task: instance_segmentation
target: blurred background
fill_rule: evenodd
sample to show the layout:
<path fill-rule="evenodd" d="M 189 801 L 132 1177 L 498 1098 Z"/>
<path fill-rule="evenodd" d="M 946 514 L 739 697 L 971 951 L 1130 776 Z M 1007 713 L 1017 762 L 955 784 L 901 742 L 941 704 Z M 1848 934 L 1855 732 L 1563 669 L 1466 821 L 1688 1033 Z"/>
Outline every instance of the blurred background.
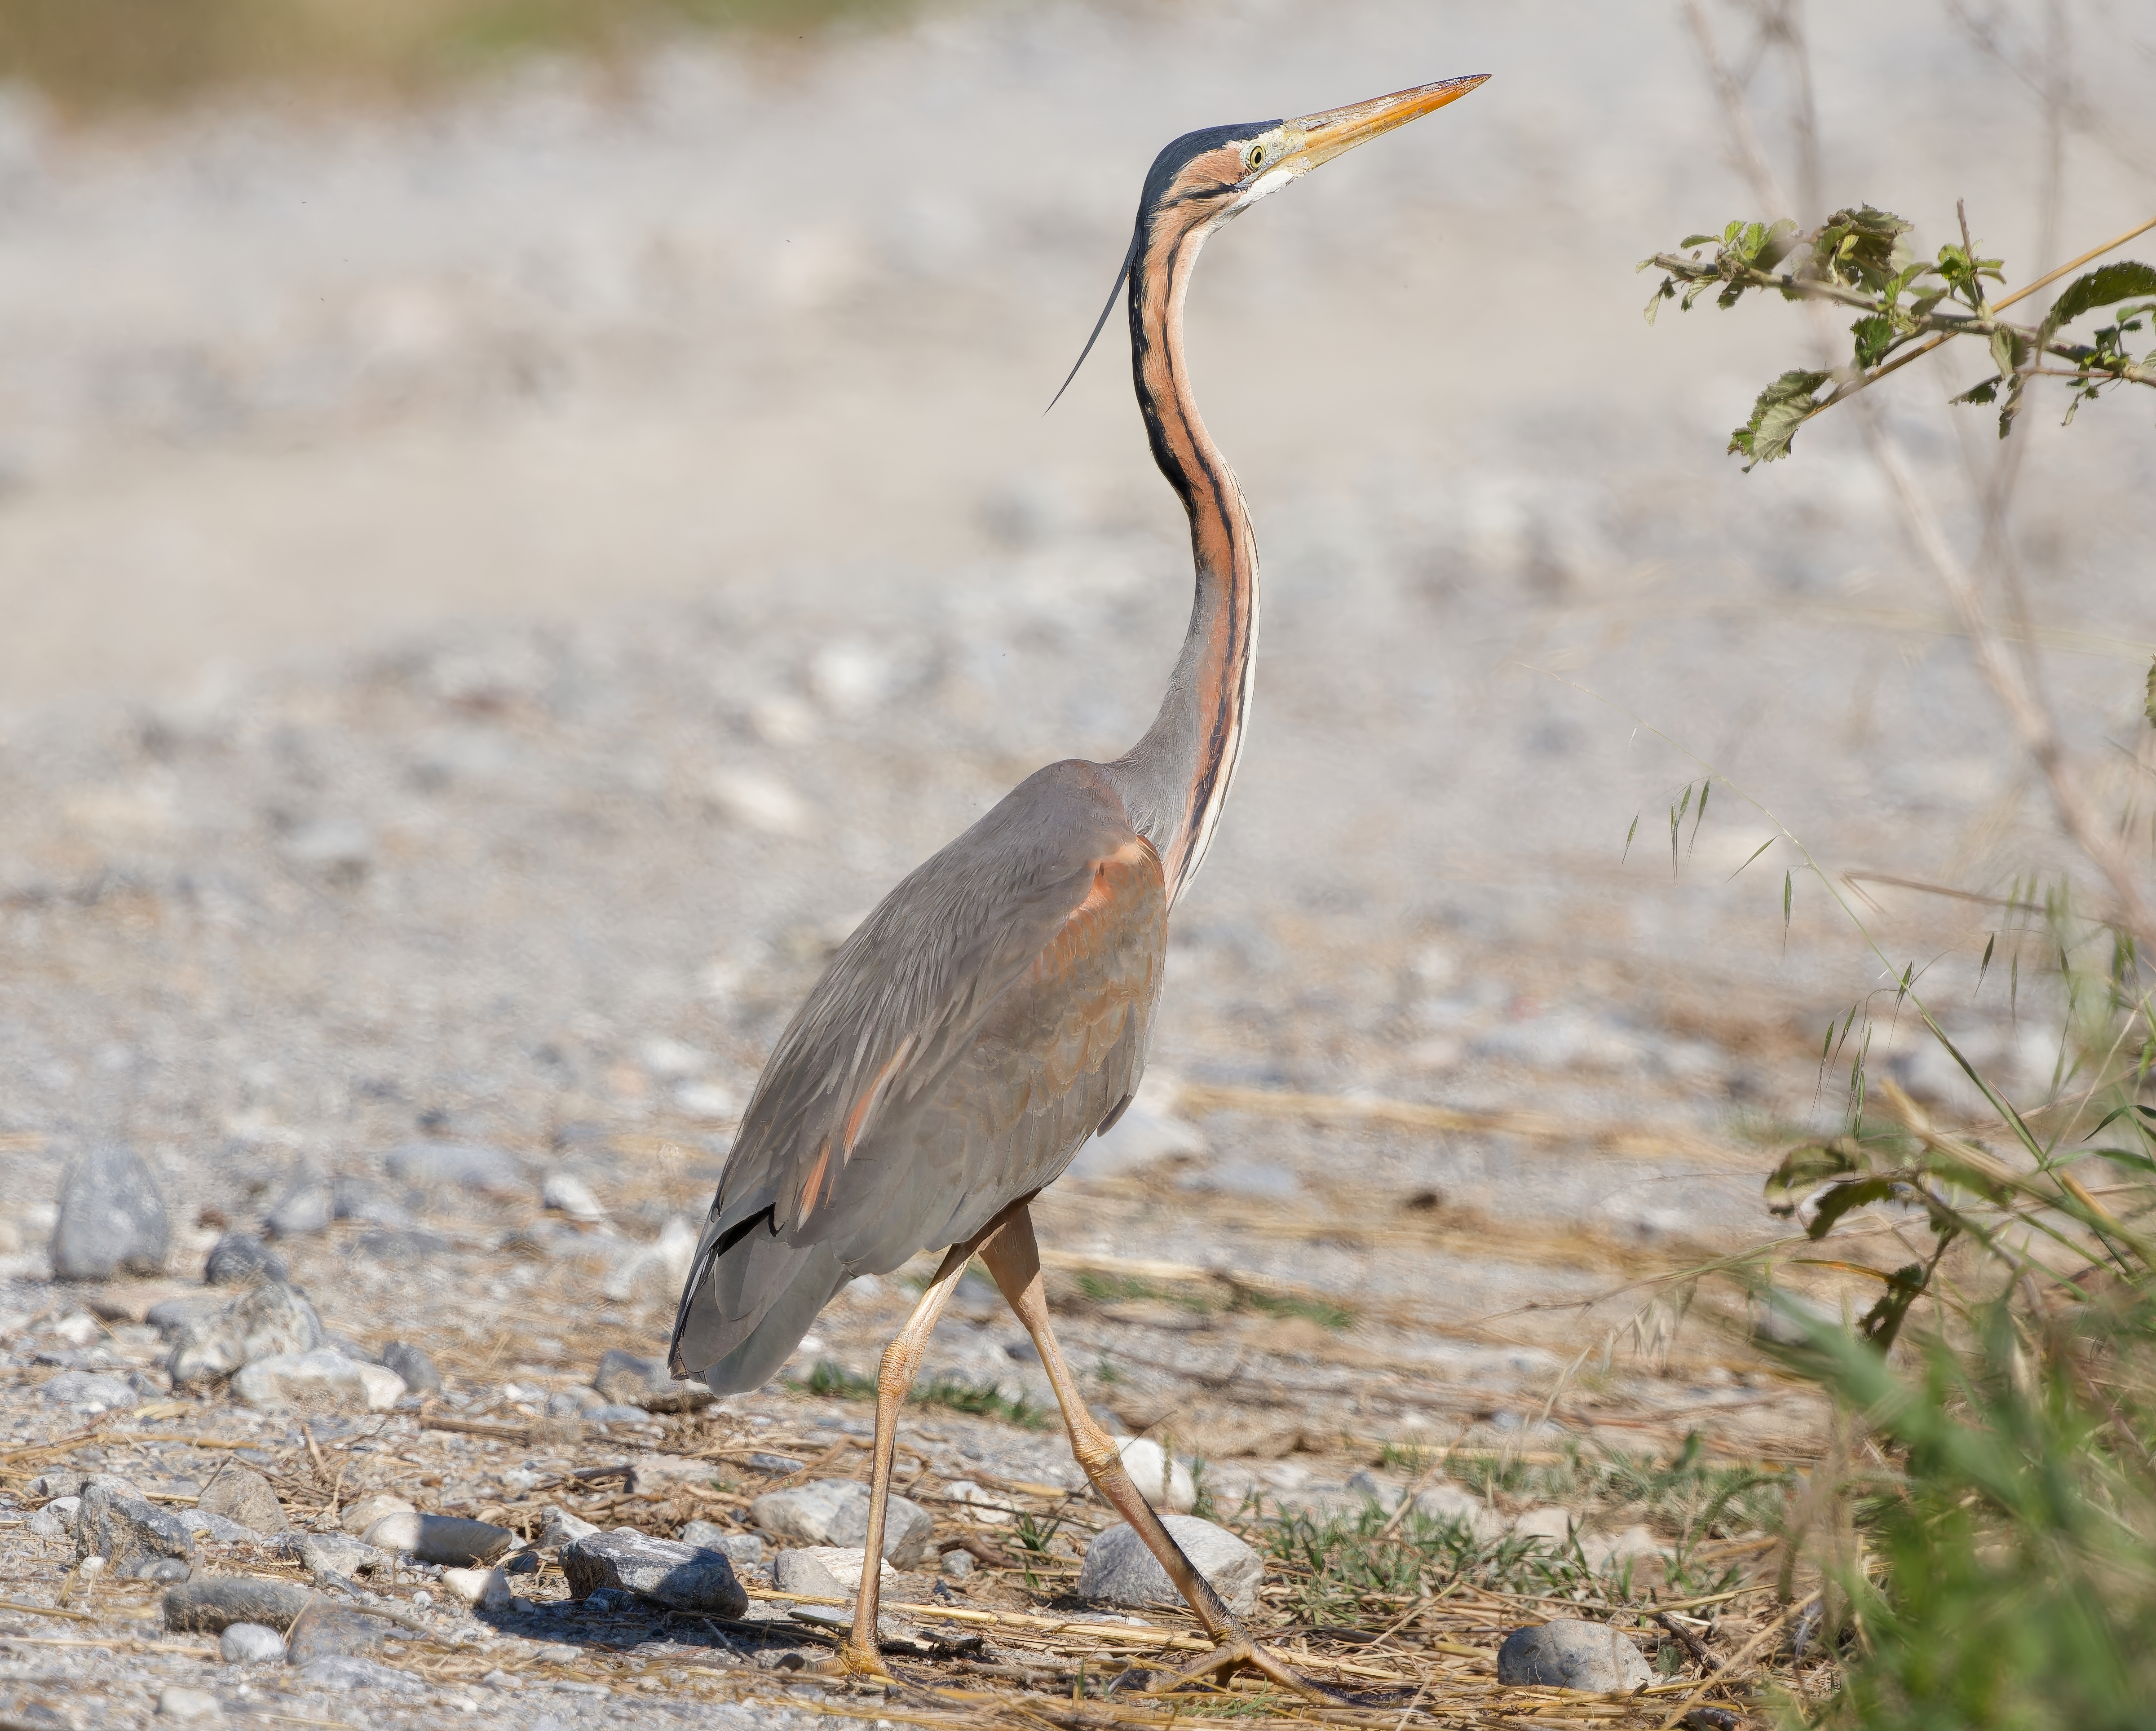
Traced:
<path fill-rule="evenodd" d="M 245 1216 L 299 1158 L 355 1172 L 414 1133 L 485 1141 L 613 1187 L 644 1236 L 700 1205 L 764 1053 L 835 941 L 895 879 L 1044 760 L 1120 752 L 1149 719 L 1188 609 L 1188 542 L 1133 412 L 1119 322 L 1052 414 L 1043 414 L 1108 290 L 1152 153 L 1189 127 L 1298 113 L 1455 74 L 1494 74 L 1472 100 L 1340 162 L 1214 242 L 1189 313 L 1199 399 L 1249 493 L 1267 562 L 1257 717 L 1220 840 L 1179 916 L 1147 1108 L 1074 1177 L 1066 1234 L 1190 1261 L 1229 1234 L 1244 1263 L 1348 1292 L 1404 1292 L 1463 1316 L 1604 1282 L 1625 1258 L 1754 1235 L 1770 1150 L 1840 1105 L 1816 1066 L 1821 1026 L 1882 980 L 1881 962 L 1813 881 L 1786 842 L 1724 789 L 1673 844 L 1670 809 L 1711 762 L 1842 873 L 1887 954 L 1928 968 L 1969 1048 L 2031 1091 L 2048 1086 L 2056 1039 L 1974 987 L 1989 911 L 1907 886 L 1986 892 L 2068 855 L 1851 426 L 1815 425 L 1789 461 L 1744 475 L 1723 444 L 1810 333 L 1790 309 L 1643 318 L 1640 258 L 1754 208 L 1679 6 L 1428 0 L 716 0 L 8 1 L 0 24 L 0 1107 L 18 1276 L 34 1276 L 61 1163 L 101 1138 L 148 1150 L 186 1207 Z M 1801 14 L 1819 112 L 1819 209 L 1869 199 L 1912 218 L 1923 252 L 1952 235 L 1955 199 L 2015 284 L 2156 211 L 2156 18 L 2113 0 L 1818 0 Z M 2142 774 L 2141 678 L 2156 638 L 2156 429 L 2123 397 L 2060 429 L 2051 399 L 2034 405 L 2013 521 L 2048 691 L 2112 809 Z M 1891 415 L 1961 546 L 1999 449 L 1989 415 L 1944 407 L 1980 362 L 1950 352 L 1895 378 Z M 1270 1216 L 1384 1219 L 1410 1205 L 1461 1226 L 1439 1293 L 1426 1252 L 1351 1256 L 1246 1229 Z M 1774 154 L 1791 148 L 1787 80 L 1749 52 L 1758 9 L 1709 6 Z M 1885 1017 L 1878 1039 L 1913 1091 L 1951 1107 L 1955 1079 Z M 1271 1111 L 1265 1092 L 1324 1096 L 1330 1117 Z M 1415 1128 L 1399 1102 L 1465 1113 L 1454 1129 Z"/>

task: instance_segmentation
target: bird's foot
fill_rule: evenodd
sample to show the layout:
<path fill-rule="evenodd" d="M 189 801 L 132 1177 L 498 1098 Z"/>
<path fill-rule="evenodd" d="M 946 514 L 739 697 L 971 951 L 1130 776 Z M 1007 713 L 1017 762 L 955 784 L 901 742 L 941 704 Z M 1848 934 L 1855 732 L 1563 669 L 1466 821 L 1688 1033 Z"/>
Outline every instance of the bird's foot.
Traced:
<path fill-rule="evenodd" d="M 848 1678 L 863 1683 L 892 1684 L 895 1681 L 874 1645 L 856 1642 L 850 1634 L 847 1641 L 828 1658 L 809 1667 L 820 1675 Z"/>
<path fill-rule="evenodd" d="M 1306 1677 L 1259 1642 L 1238 1631 L 1223 1637 L 1212 1652 L 1176 1675 L 1173 1681 L 1148 1693 L 1165 1693 L 1188 1683 L 1246 1668 L 1315 1703 L 1330 1706 L 1356 1706 L 1352 1699 Z"/>

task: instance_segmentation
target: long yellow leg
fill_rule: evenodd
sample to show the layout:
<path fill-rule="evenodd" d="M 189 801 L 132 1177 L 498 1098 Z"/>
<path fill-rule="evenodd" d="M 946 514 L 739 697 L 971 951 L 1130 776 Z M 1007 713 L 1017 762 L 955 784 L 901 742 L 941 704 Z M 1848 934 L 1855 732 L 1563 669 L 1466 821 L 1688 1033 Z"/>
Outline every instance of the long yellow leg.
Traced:
<path fill-rule="evenodd" d="M 861 1578 L 857 1592 L 853 1626 L 839 1658 L 842 1669 L 856 1675 L 886 1676 L 876 1638 L 883 1538 L 899 1412 L 913 1383 L 933 1329 L 965 1269 L 973 1246 L 952 1246 L 904 1327 L 882 1353 L 878 1378 L 876 1423 L 870 1484 L 870 1502 Z"/>
<path fill-rule="evenodd" d="M 979 1246 L 982 1259 L 1035 1345 L 1061 1410 L 1075 1456 L 1096 1487 L 1137 1533 L 1218 1644 L 1215 1651 L 1183 1673 L 1183 1680 L 1245 1667 L 1314 1701 L 1339 1705 L 1342 1698 L 1305 1678 L 1248 1636 L 1210 1585 L 1195 1568 L 1127 1474 L 1116 1445 L 1088 1412 L 1050 1328 L 1029 1210 L 1020 1206 Z"/>

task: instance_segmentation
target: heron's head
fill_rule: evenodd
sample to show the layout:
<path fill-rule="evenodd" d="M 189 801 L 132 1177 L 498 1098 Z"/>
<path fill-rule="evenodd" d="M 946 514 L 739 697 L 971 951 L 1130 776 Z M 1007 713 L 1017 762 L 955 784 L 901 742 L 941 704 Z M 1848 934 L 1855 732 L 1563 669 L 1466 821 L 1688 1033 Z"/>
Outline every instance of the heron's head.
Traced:
<path fill-rule="evenodd" d="M 1313 169 L 1357 146 L 1458 100 L 1486 81 L 1488 74 L 1476 74 L 1419 86 L 1347 106 L 1287 120 L 1215 126 L 1185 135 L 1163 149 L 1148 174 L 1140 206 L 1140 232 L 1166 218 L 1178 230 L 1219 226 Z"/>

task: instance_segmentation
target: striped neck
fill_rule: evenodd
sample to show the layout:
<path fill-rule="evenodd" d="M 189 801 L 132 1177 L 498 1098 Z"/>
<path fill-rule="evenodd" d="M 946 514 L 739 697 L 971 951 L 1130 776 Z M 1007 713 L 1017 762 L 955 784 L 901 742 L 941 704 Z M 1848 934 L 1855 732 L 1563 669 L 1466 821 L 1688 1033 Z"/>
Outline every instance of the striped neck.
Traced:
<path fill-rule="evenodd" d="M 1188 283 L 1202 246 L 1218 221 L 1189 221 L 1173 206 L 1154 212 L 1132 265 L 1128 298 L 1136 392 L 1157 465 L 1182 500 L 1190 521 L 1196 591 L 1188 633 L 1157 717 L 1137 745 L 1111 767 L 1133 822 L 1161 857 L 1171 903 L 1196 874 L 1226 800 L 1251 696 L 1259 611 L 1256 549 L 1247 510 L 1235 480 L 1199 418 L 1191 391 L 1183 348 L 1183 318 Z"/>

